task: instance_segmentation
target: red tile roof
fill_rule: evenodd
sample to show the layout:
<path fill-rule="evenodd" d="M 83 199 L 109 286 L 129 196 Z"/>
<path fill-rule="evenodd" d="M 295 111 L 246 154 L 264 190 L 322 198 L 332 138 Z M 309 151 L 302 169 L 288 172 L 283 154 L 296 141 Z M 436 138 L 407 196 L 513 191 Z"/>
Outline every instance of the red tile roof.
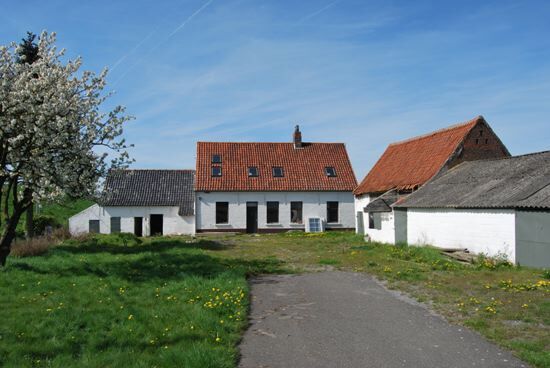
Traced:
<path fill-rule="evenodd" d="M 293 143 L 244 143 L 222 142 L 197 142 L 196 175 L 195 190 L 200 191 L 351 191 L 358 185 L 344 143 L 304 143 L 302 148 L 294 148 Z M 215 153 L 221 155 L 222 177 L 211 177 L 211 167 L 218 165 L 212 163 L 212 157 Z M 273 177 L 271 168 L 281 166 L 284 171 L 284 177 Z M 257 166 L 259 173 L 259 177 L 248 177 L 248 166 Z M 336 177 L 328 177 L 325 173 L 325 167 L 335 167 Z"/>
<path fill-rule="evenodd" d="M 353 194 L 358 195 L 367 193 L 382 192 L 392 189 L 405 190 L 414 188 L 423 184 L 437 174 L 472 129 L 480 122 L 484 121 L 483 117 L 479 116 L 467 122 L 436 131 L 425 135 L 390 144 L 371 170 L 355 190 Z"/>

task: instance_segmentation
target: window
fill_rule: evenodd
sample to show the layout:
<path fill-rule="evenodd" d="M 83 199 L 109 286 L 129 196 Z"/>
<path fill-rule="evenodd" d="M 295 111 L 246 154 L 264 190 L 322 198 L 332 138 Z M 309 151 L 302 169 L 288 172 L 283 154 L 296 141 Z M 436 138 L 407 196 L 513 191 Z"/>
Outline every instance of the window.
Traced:
<path fill-rule="evenodd" d="M 480 129 L 479 134 L 480 137 L 483 136 L 483 130 L 481 130 Z"/>
<path fill-rule="evenodd" d="M 475 142 L 476 145 L 479 144 L 479 139 L 476 139 Z"/>
<path fill-rule="evenodd" d="M 301 202 L 291 202 L 290 221 L 291 223 L 298 224 L 302 224 L 303 222 L 302 213 L 303 203 Z"/>
<path fill-rule="evenodd" d="M 279 221 L 279 202 L 273 202 L 269 201 L 266 203 L 267 207 L 267 223 L 278 223 Z"/>
<path fill-rule="evenodd" d="M 216 202 L 216 224 L 227 224 L 228 222 L 228 202 Z"/>
<path fill-rule="evenodd" d="M 327 201 L 327 223 L 336 223 L 339 221 L 338 216 L 338 212 L 339 203 L 337 202 L 333 202 L 329 201 L 328 203 Z"/>
<path fill-rule="evenodd" d="M 381 230 L 381 213 L 377 212 L 369 212 L 369 229 L 374 229 Z"/>
<path fill-rule="evenodd" d="M 222 175 L 222 168 L 219 166 L 212 166 L 212 177 L 221 177 Z"/>
<path fill-rule="evenodd" d="M 258 172 L 258 168 L 254 166 L 250 166 L 249 168 L 248 166 L 248 176 L 251 177 L 257 177 L 259 175 Z"/>
<path fill-rule="evenodd" d="M 111 230 L 111 234 L 116 233 L 120 233 L 121 231 L 121 218 L 119 217 L 111 217 L 110 220 Z"/>
<path fill-rule="evenodd" d="M 282 167 L 273 167 L 273 177 L 282 177 L 284 176 L 284 172 Z"/>
<path fill-rule="evenodd" d="M 89 233 L 99 233 L 100 231 L 100 221 L 98 220 L 89 220 Z"/>
<path fill-rule="evenodd" d="M 485 144 L 488 144 L 488 139 L 485 139 Z"/>
<path fill-rule="evenodd" d="M 217 154 L 213 154 L 215 155 L 212 155 L 212 163 L 220 163 L 222 162 L 221 155 Z"/>
<path fill-rule="evenodd" d="M 326 176 L 331 177 L 336 177 L 335 167 L 325 167 L 325 172 Z"/>

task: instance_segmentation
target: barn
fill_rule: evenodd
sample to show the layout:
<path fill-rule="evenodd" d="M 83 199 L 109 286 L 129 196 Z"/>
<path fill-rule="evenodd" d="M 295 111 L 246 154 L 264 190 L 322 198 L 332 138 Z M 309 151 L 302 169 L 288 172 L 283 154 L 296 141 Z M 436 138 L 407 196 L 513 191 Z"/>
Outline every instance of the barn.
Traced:
<path fill-rule="evenodd" d="M 444 248 L 466 248 L 475 253 L 482 253 L 492 256 L 505 256 L 511 261 L 521 265 L 537 267 L 550 267 L 550 151 L 506 158 L 464 162 L 424 185 L 405 199 L 400 200 L 393 204 L 393 208 L 401 213 L 403 221 L 396 225 L 397 231 L 406 235 L 406 239 L 409 244 L 423 245 L 427 244 Z"/>
<path fill-rule="evenodd" d="M 72 235 L 92 232 L 105 234 L 121 232 L 132 233 L 138 236 L 195 234 L 194 197 L 193 189 L 195 176 L 195 170 L 112 170 L 106 178 L 104 189 L 99 203 L 93 205 L 69 219 L 69 229 Z"/>
<path fill-rule="evenodd" d="M 407 241 L 397 225 L 404 220 L 402 213 L 393 209 L 392 204 L 400 198 L 404 198 L 430 180 L 462 162 L 483 159 L 509 157 L 510 153 L 490 126 L 481 115 L 474 119 L 423 135 L 390 144 L 370 171 L 354 191 L 355 199 L 356 223 L 357 232 L 374 241 L 392 243 Z"/>

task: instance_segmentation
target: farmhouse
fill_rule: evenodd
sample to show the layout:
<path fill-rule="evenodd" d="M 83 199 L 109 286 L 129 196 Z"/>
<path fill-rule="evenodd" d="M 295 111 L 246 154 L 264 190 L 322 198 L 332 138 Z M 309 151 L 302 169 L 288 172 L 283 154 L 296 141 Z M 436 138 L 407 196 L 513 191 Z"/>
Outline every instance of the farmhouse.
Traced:
<path fill-rule="evenodd" d="M 291 143 L 282 143 L 197 142 L 196 179 L 195 185 L 196 197 L 196 232 L 275 232 L 293 230 L 317 230 L 321 227 L 328 229 L 353 229 L 355 225 L 353 191 L 357 183 L 344 143 L 310 143 L 302 142 L 302 135 L 297 125 Z"/>
<path fill-rule="evenodd" d="M 466 248 L 476 253 L 484 253 L 490 256 L 504 255 L 510 260 L 522 265 L 538 267 L 550 267 L 550 151 L 507 158 L 465 162 L 449 170 L 444 174 L 428 183 L 406 198 L 394 204 L 394 208 L 403 211 L 405 219 L 395 226 L 400 232 L 406 234 L 407 242 L 411 244 L 428 244 L 445 248 Z"/>
<path fill-rule="evenodd" d="M 393 209 L 392 204 L 416 190 L 432 178 L 463 162 L 482 159 L 508 157 L 510 153 L 482 116 L 478 116 L 470 121 L 407 140 L 390 144 L 371 170 L 354 191 L 355 197 L 356 225 L 357 232 L 365 235 L 374 241 L 393 243 L 406 241 L 406 235 L 398 230 L 404 227 L 395 225 L 405 220 L 403 211 Z"/>
<path fill-rule="evenodd" d="M 90 232 L 106 234 L 120 232 L 134 233 L 138 236 L 188 234 L 195 234 L 194 201 L 193 187 L 195 176 L 194 170 L 112 170 L 107 177 L 103 193 L 99 204 L 95 204 L 69 219 L 69 229 L 72 235 Z"/>

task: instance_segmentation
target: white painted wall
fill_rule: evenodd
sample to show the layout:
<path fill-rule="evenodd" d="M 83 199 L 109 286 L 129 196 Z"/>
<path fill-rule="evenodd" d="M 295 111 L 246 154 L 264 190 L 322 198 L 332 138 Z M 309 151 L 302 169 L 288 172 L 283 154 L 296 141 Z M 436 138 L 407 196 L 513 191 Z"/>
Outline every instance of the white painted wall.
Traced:
<path fill-rule="evenodd" d="M 134 233 L 134 217 L 143 217 L 143 235 L 150 235 L 149 218 L 151 214 L 163 214 L 163 235 L 195 234 L 195 216 L 187 216 L 183 217 L 178 215 L 178 207 L 159 206 L 151 207 L 102 207 L 95 204 L 73 216 L 69 220 L 69 229 L 72 235 L 87 233 L 89 228 L 89 220 L 100 220 L 100 233 L 105 234 L 110 234 L 110 217 L 121 217 L 121 232 Z"/>
<path fill-rule="evenodd" d="M 363 212 L 364 207 L 368 205 L 370 202 L 370 197 L 367 193 L 362 195 L 354 197 L 355 215 L 356 222 L 355 226 L 357 234 L 360 230 L 360 226 L 357 222 L 357 213 L 360 212 L 362 213 L 363 221 L 363 234 L 365 234 L 365 232 L 368 227 L 368 214 Z"/>
<path fill-rule="evenodd" d="M 366 222 L 365 227 L 365 235 L 372 241 L 384 243 L 395 244 L 395 228 L 394 215 L 393 211 L 391 212 L 385 212 L 381 213 L 381 229 L 372 229 L 368 228 L 369 223 L 368 218 L 368 213 L 364 213 L 364 217 Z"/>
<path fill-rule="evenodd" d="M 413 209 L 409 208 L 407 212 L 407 238 L 409 244 L 422 245 L 431 245 L 443 248 L 466 248 L 475 253 L 484 253 L 490 256 L 495 256 L 500 253 L 505 253 L 510 261 L 515 262 L 515 212 L 511 210 L 489 210 L 483 209 L 477 210 L 463 209 Z"/>
<path fill-rule="evenodd" d="M 339 222 L 335 224 L 327 224 L 327 229 L 348 228 L 355 228 L 354 199 L 352 192 L 212 192 L 208 193 L 202 192 L 196 192 L 196 214 L 197 230 L 246 230 L 246 202 L 258 202 L 258 229 L 304 229 L 304 224 L 290 224 L 290 201 L 303 201 L 303 218 L 304 222 L 310 217 L 317 217 L 326 218 L 326 201 L 339 201 Z M 215 202 L 229 202 L 229 224 L 215 224 Z M 279 201 L 279 224 L 266 224 L 266 201 Z"/>

